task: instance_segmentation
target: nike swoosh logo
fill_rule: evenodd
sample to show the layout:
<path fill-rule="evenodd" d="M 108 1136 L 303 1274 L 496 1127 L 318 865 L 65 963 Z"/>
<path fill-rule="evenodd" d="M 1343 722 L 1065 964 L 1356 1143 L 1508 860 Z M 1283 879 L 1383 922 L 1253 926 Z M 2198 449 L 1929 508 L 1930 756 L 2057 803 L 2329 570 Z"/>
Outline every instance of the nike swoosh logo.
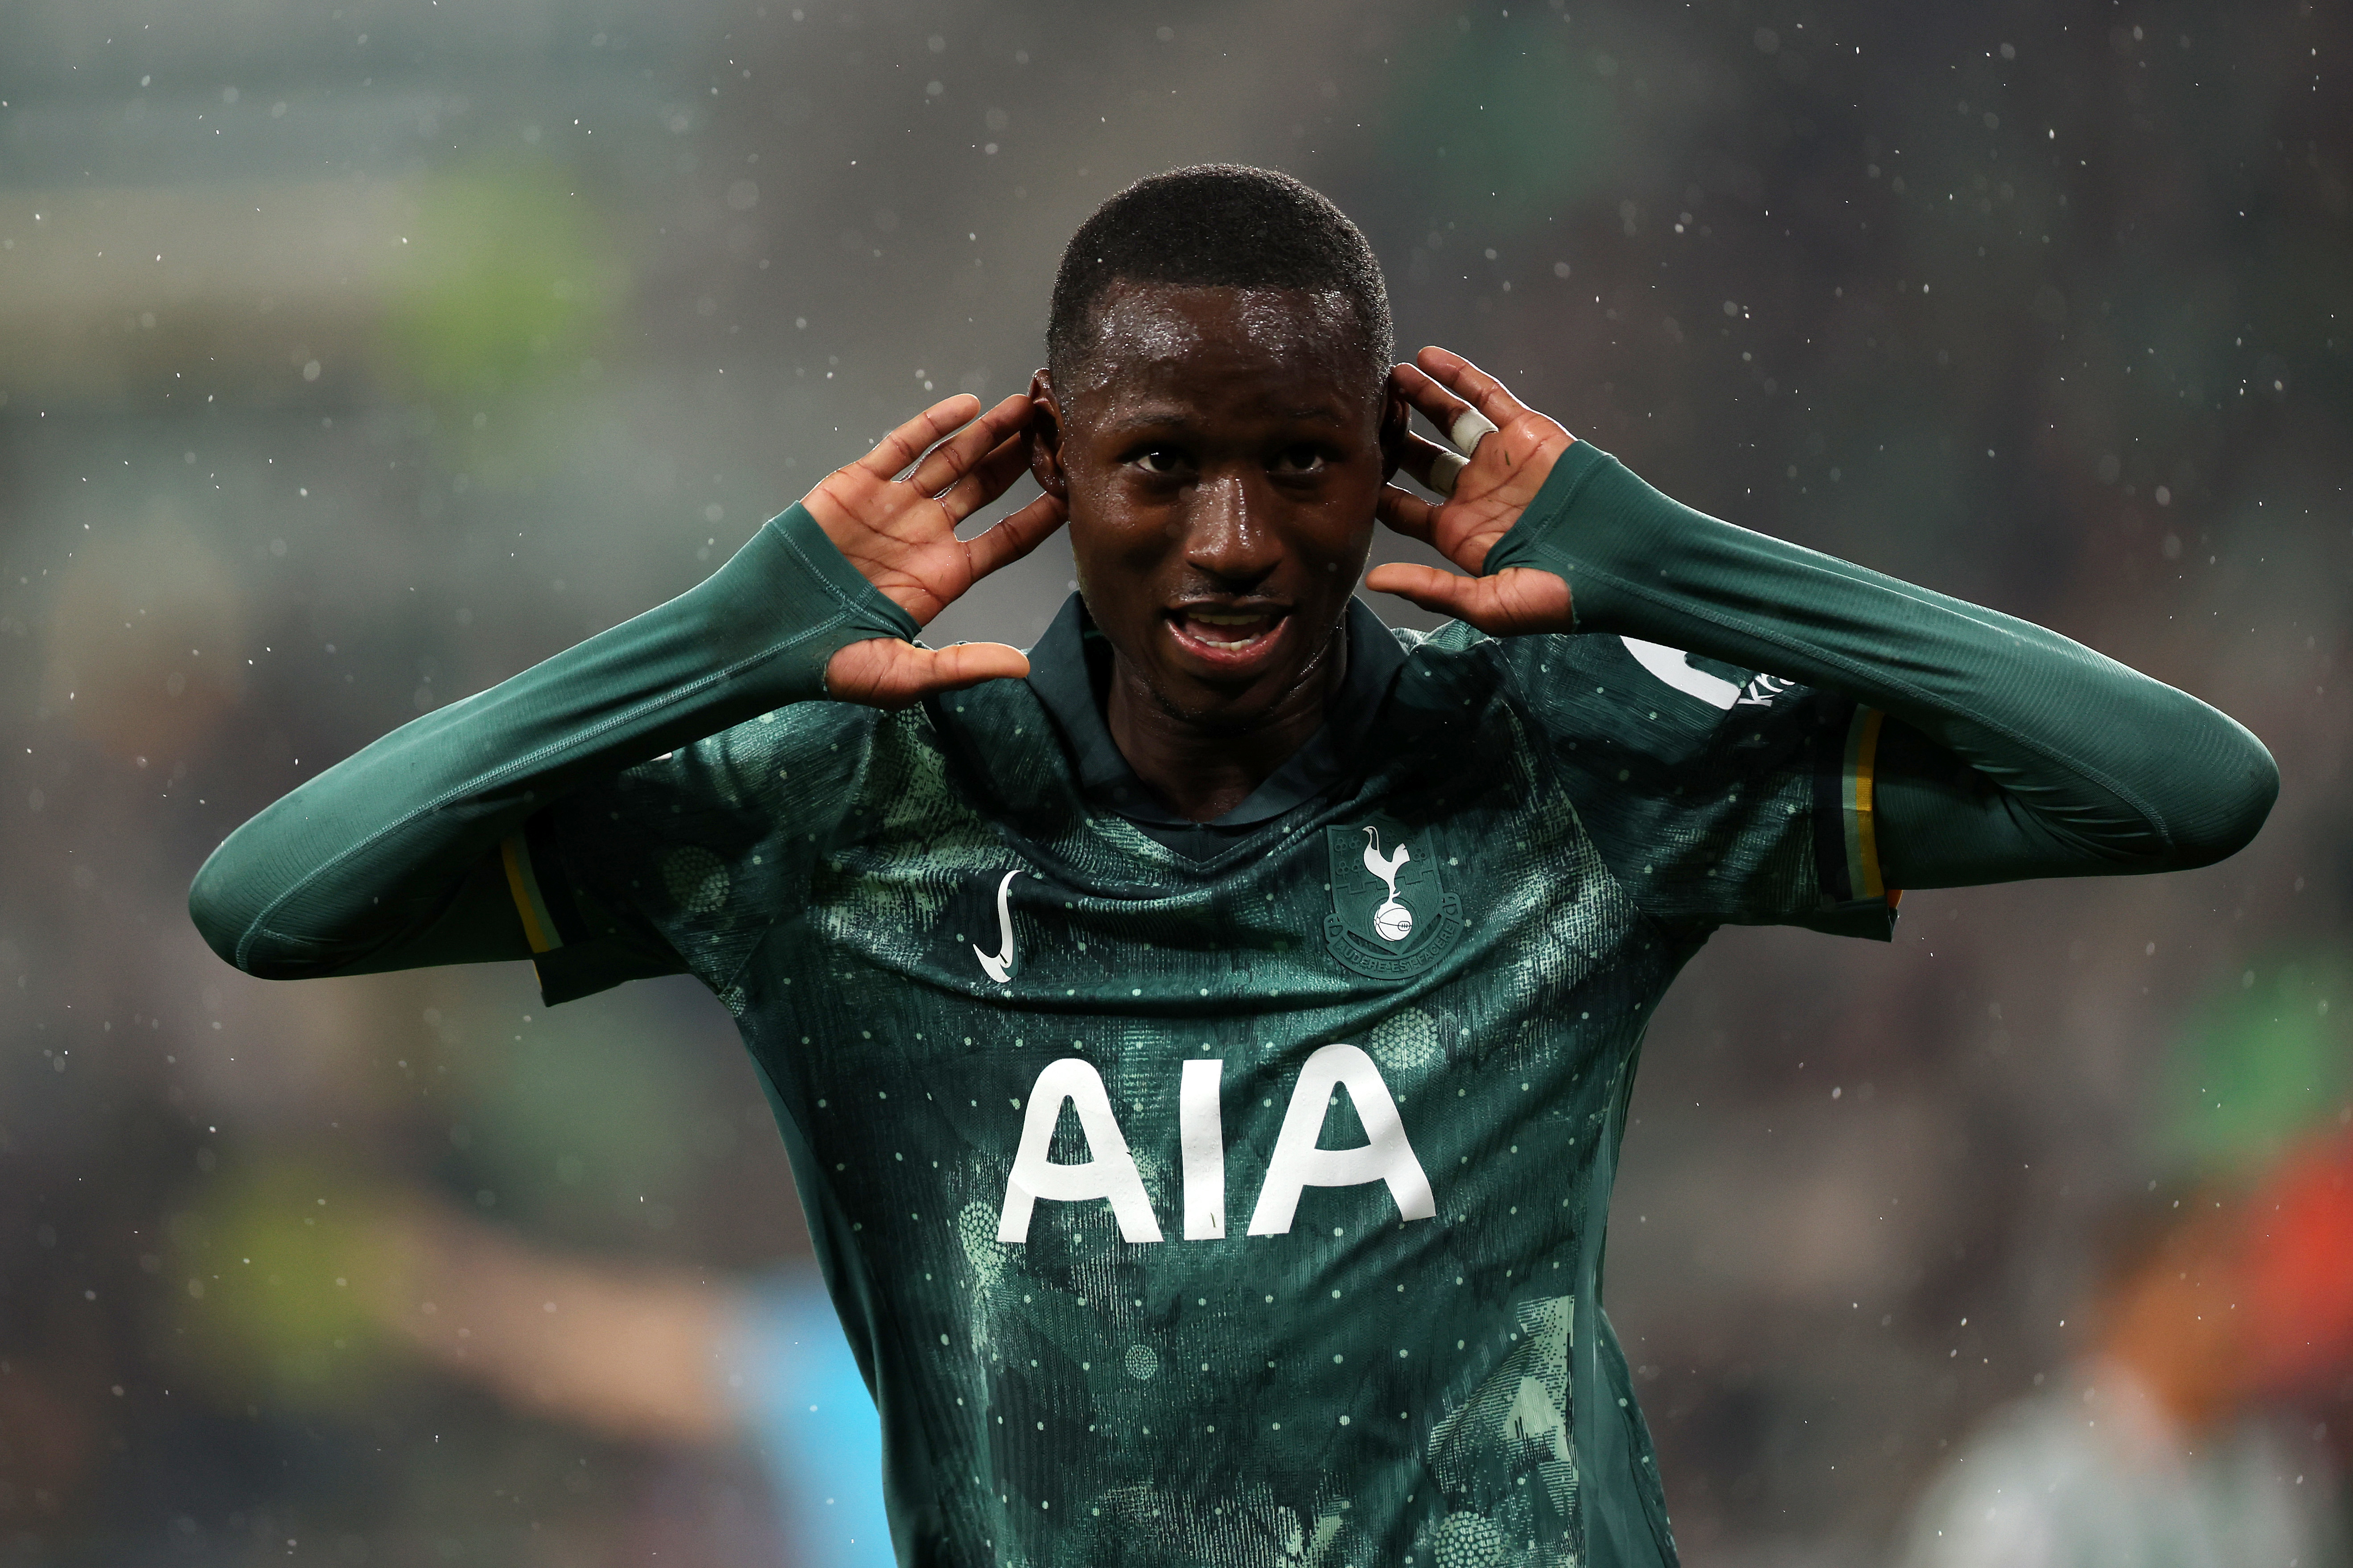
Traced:
<path fill-rule="evenodd" d="M 973 951 L 984 970 L 994 982 L 999 984 L 1008 984 L 1014 954 L 1014 936 L 1009 910 L 1009 887 L 1018 873 L 1018 869 L 1008 872 L 1000 882 L 997 895 L 997 906 L 1000 932 L 1001 952 L 992 956 L 975 944 Z"/>

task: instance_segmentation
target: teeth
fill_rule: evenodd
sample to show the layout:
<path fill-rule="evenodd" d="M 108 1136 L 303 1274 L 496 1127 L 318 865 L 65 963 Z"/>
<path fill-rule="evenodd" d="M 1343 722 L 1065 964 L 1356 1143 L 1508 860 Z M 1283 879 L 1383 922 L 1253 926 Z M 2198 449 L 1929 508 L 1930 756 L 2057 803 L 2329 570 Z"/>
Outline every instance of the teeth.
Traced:
<path fill-rule="evenodd" d="M 1250 647 L 1271 637 L 1282 619 L 1282 612 L 1259 611 L 1251 612 L 1186 610 L 1179 614 L 1187 634 L 1198 643 L 1215 648 L 1236 649 Z M 1220 632 L 1229 635 L 1212 635 Z"/>

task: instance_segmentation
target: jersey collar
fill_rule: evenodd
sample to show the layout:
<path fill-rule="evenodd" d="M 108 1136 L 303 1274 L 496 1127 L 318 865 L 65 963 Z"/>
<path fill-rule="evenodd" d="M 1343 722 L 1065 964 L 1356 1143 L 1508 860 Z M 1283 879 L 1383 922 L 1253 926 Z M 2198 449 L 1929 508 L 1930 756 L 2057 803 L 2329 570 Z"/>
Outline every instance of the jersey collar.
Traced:
<path fill-rule="evenodd" d="M 1031 651 L 1029 684 L 1054 721 L 1070 748 L 1086 802 L 1148 829 L 1216 830 L 1215 838 L 1271 820 L 1316 797 L 1351 773 L 1361 745 L 1406 658 L 1397 637 L 1361 600 L 1352 599 L 1347 609 L 1348 668 L 1323 726 L 1243 802 L 1211 823 L 1197 824 L 1172 812 L 1133 772 L 1110 734 L 1103 711 L 1113 653 L 1087 615 L 1081 596 L 1074 593 Z"/>

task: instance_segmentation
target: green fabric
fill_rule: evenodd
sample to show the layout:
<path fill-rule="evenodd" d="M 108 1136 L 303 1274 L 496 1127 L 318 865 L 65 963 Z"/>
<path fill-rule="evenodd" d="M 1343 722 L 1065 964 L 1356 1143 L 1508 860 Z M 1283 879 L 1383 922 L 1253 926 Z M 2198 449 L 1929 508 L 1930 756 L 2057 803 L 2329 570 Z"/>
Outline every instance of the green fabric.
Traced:
<path fill-rule="evenodd" d="M 1883 850 L 1892 887 L 1931 888 L 2045 876 L 2190 868 L 2226 857 L 2253 836 L 2277 794 L 2277 768 L 2252 733 L 2210 707 L 2046 629 L 1706 517 L 1659 493 L 1607 454 L 1579 441 L 1562 457 L 1524 519 L 1491 552 L 1485 571 L 1533 565 L 1560 574 L 1571 585 L 1578 630 L 1631 635 L 1848 694 L 1894 715 L 1880 776 Z"/>
<path fill-rule="evenodd" d="M 1543 1561 L 1667 1562 L 1671 1549 L 1650 1450 L 1597 1299 L 1609 1174 L 1641 1026 L 1673 973 L 1716 921 L 1817 918 L 1825 894 L 1814 861 L 1817 773 L 1839 765 L 1848 702 L 1804 692 L 1740 713 L 1652 710 L 1663 692 L 1613 638 L 1493 640 L 1459 626 L 1409 646 L 1350 783 L 1204 862 L 1163 847 L 1118 816 L 1090 812 L 1061 735 L 1027 682 L 997 682 L 897 716 L 826 704 L 785 710 L 568 795 L 533 826 L 532 856 L 566 939 L 680 955 L 732 1011 L 776 1097 L 819 1251 L 883 1410 L 902 1552 L 942 1562 L 1254 1561 L 1322 1542 L 1332 1562 L 1429 1560 L 1511 1540 Z M 1304 1191 L 1272 1235 L 1250 1236 L 1311 1053 L 1338 1043 L 1362 1050 L 1431 1196 L 1426 1218 L 1382 1181 Z M 1130 1152 L 1144 1226 L 1103 1201 L 1038 1201 L 1017 1244 L 999 1240 L 1030 1100 L 1066 1058 L 1097 1074 L 1116 1133 L 1092 1137 L 1057 1101 L 1052 1160 L 1065 1167 Z M 1216 1062 L 1226 1198 L 1218 1234 L 1187 1239 L 1180 1084 L 1189 1061 Z M 1310 1123 L 1335 1150 L 1367 1142 L 1366 1101 L 1323 1085 L 1308 1094 Z M 1372 921 L 1388 889 L 1366 855 L 1393 865 L 1409 931 L 1384 943 Z"/>
<path fill-rule="evenodd" d="M 482 858 L 533 812 L 578 781 L 596 777 L 785 703 L 821 698 L 826 663 L 841 646 L 876 637 L 912 637 L 915 624 L 863 580 L 797 504 L 765 526 L 718 572 L 692 590 L 487 690 L 420 717 L 273 805 L 232 834 L 201 868 L 191 891 L 191 915 L 210 946 L 233 965 L 268 978 L 298 978 L 529 955 L 501 873 Z"/>
<path fill-rule="evenodd" d="M 1496 641 L 1461 626 L 1398 637 L 1406 658 L 1345 782 L 1201 861 L 1089 805 L 1067 742 L 1028 682 L 997 681 L 895 714 L 817 700 L 809 669 L 733 694 L 712 677 L 775 641 L 792 605 L 838 616 L 797 647 L 849 640 L 839 573 L 754 543 L 706 609 L 640 616 L 632 646 L 671 652 L 650 672 L 584 646 L 331 769 L 232 837 L 198 879 L 196 911 L 216 948 L 265 973 L 517 953 L 520 928 L 469 952 L 459 929 L 492 927 L 488 848 L 515 831 L 562 944 L 537 958 L 551 1003 L 665 969 L 691 971 L 730 1007 L 775 1102 L 828 1284 L 881 1409 L 896 1547 L 906 1563 L 1673 1563 L 1652 1449 L 1599 1300 L 1609 1190 L 1644 1026 L 1678 968 L 1721 923 L 1783 921 L 1883 937 L 1891 911 L 1871 890 L 1858 777 L 1878 766 L 1883 868 L 1958 879 L 2194 864 L 2252 835 L 2269 799 L 2269 757 L 2229 720 L 2059 637 L 1698 517 L 1579 446 L 1496 555 L 1569 577 L 1582 632 Z M 659 702 L 677 700 L 627 745 L 592 740 L 606 714 Z M 2108 735 L 2109 714 L 2165 727 L 2161 737 Z M 2063 724 L 2038 717 L 2054 689 L 2073 704 Z"/>

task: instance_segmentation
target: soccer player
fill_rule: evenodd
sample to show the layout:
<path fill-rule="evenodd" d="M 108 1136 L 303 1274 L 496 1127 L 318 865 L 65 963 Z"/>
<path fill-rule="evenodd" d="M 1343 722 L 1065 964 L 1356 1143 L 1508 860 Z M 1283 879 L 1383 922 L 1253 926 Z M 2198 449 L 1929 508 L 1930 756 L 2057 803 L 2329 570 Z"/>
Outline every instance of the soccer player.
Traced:
<path fill-rule="evenodd" d="M 881 1407 L 896 1550 L 906 1563 L 1672 1563 L 1675 1557 L 1650 1443 L 1599 1293 L 1610 1185 L 1642 1029 L 1674 973 L 1720 924 L 1780 922 L 1886 939 L 1897 889 L 2199 867 L 2248 842 L 2277 790 L 2269 753 L 2225 715 L 2048 631 L 1680 507 L 1451 352 L 1396 366 L 1382 275 L 1363 237 L 1328 201 L 1284 175 L 1208 166 L 1148 178 L 1105 203 L 1070 242 L 1053 289 L 1046 365 L 1024 397 L 941 402 L 825 479 L 696 589 L 365 748 L 240 827 L 198 874 L 192 909 L 216 951 L 250 973 L 285 978 L 530 956 L 551 1004 L 650 974 L 692 973 L 733 1012 L 777 1113 L 833 1297 Z M 1068 521 L 1082 588 L 1032 650 L 911 641 L 945 605 Z M 1464 574 L 1389 564 L 1365 582 L 1457 618 L 1430 637 L 1389 630 L 1354 595 L 1377 521 L 1432 544 Z M 1045 493 L 966 542 L 953 530 L 1029 470 Z M 1434 503 L 1387 482 L 1399 468 L 1445 498 Z M 1409 431 L 1417 410 L 1468 457 Z"/>

